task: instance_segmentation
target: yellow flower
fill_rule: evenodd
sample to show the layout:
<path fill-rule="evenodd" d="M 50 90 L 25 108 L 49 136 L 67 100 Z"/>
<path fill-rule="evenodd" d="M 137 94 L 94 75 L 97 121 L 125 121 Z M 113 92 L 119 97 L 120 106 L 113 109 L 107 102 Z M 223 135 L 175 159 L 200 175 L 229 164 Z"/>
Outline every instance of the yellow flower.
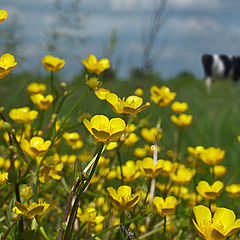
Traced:
<path fill-rule="evenodd" d="M 107 147 L 106 150 L 110 151 L 118 147 L 118 143 L 116 142 L 110 142 Z"/>
<path fill-rule="evenodd" d="M 109 89 L 101 88 L 96 88 L 94 91 L 96 96 L 101 100 L 105 100 L 106 96 L 106 95 L 110 93 L 110 90 Z"/>
<path fill-rule="evenodd" d="M 83 59 L 82 62 L 82 63 L 87 69 L 89 73 L 95 73 L 99 75 L 104 71 L 110 67 L 109 59 L 105 58 L 101 59 L 102 60 L 97 60 L 97 58 L 93 55 L 89 55 L 87 60 Z"/>
<path fill-rule="evenodd" d="M 63 134 L 63 138 L 69 146 L 75 145 L 77 141 L 81 139 L 81 137 L 79 133 L 77 132 L 70 132 L 72 133 L 68 132 L 66 132 Z"/>
<path fill-rule="evenodd" d="M 94 140 L 97 142 L 114 142 L 118 140 L 119 138 L 123 133 L 126 125 L 124 121 L 120 118 L 112 118 L 110 121 L 106 116 L 102 115 L 94 115 L 96 116 L 92 117 L 90 121 L 86 119 L 83 120 L 84 125 L 93 136 Z"/>
<path fill-rule="evenodd" d="M 0 185 L 2 185 L 7 182 L 8 178 L 8 172 L 0 172 Z"/>
<path fill-rule="evenodd" d="M 214 175 L 217 177 L 222 177 L 226 174 L 227 170 L 227 168 L 225 166 L 221 165 L 216 165 L 210 169 L 212 174 L 213 169 L 214 171 Z"/>
<path fill-rule="evenodd" d="M 156 87 L 158 86 L 153 85 L 150 90 L 150 94 L 151 94 L 150 98 L 153 102 L 161 107 L 165 107 L 169 105 L 175 98 L 176 97 L 176 93 L 175 92 L 171 92 L 169 88 L 165 86 L 163 86 L 160 88 Z"/>
<path fill-rule="evenodd" d="M 143 89 L 139 88 L 138 88 L 134 91 L 134 95 L 141 97 L 142 97 L 144 92 L 143 93 Z"/>
<path fill-rule="evenodd" d="M 21 198 L 25 200 L 25 201 L 29 200 L 32 196 L 33 195 L 32 188 L 29 186 L 23 186 L 20 190 L 20 194 Z"/>
<path fill-rule="evenodd" d="M 25 107 L 21 108 L 11 109 L 9 113 L 9 117 L 14 121 L 17 123 L 28 123 L 36 119 L 38 115 L 38 112 L 34 110 L 30 110 L 30 108 L 28 107 Z"/>
<path fill-rule="evenodd" d="M 188 108 L 188 104 L 184 102 L 180 103 L 182 102 L 175 101 L 171 106 L 172 111 L 173 111 L 179 114 L 185 112 Z"/>
<path fill-rule="evenodd" d="M 192 115 L 182 114 L 178 115 L 180 116 L 171 115 L 171 121 L 177 125 L 177 126 L 181 127 L 185 127 L 191 125 L 193 116 Z"/>
<path fill-rule="evenodd" d="M 50 178 L 52 178 L 56 180 L 60 180 L 61 178 L 61 176 L 59 174 L 62 170 L 64 166 L 64 165 L 60 158 L 56 157 L 56 155 L 49 157 L 44 160 L 41 168 L 39 174 L 39 181 L 43 183 L 44 183 L 48 182 Z"/>
<path fill-rule="evenodd" d="M 134 155 L 139 158 L 142 158 L 146 156 L 148 149 L 144 147 L 142 148 L 139 147 L 134 150 Z"/>
<path fill-rule="evenodd" d="M 194 148 L 192 147 L 188 147 L 187 149 L 189 153 L 193 158 L 200 159 L 201 152 L 205 149 L 204 148 L 203 146 L 198 146 Z"/>
<path fill-rule="evenodd" d="M 101 83 L 97 77 L 93 77 L 89 78 L 88 77 L 87 73 L 85 76 L 85 82 L 88 87 L 91 88 L 95 89 L 96 88 L 100 86 L 101 86 L 102 82 Z"/>
<path fill-rule="evenodd" d="M 157 213 L 163 216 L 169 216 L 174 214 L 175 212 L 176 207 L 178 203 L 177 199 L 173 196 L 167 196 L 165 200 L 161 197 L 156 196 L 155 198 L 154 196 L 152 203 L 156 208 Z"/>
<path fill-rule="evenodd" d="M 193 193 L 189 193 L 182 196 L 184 198 L 182 199 L 188 200 L 188 204 L 191 206 L 195 206 L 200 202 L 202 201 L 202 196 L 194 192 Z"/>
<path fill-rule="evenodd" d="M 123 141 L 126 146 L 131 146 L 135 145 L 136 142 L 138 142 L 139 138 L 135 133 L 130 133 L 127 138 L 124 138 Z"/>
<path fill-rule="evenodd" d="M 52 104 L 54 99 L 52 94 L 51 96 L 51 94 L 46 96 L 46 97 L 43 95 L 39 93 L 40 94 L 35 94 L 30 97 L 32 101 L 37 107 L 38 109 L 43 110 L 48 109 Z"/>
<path fill-rule="evenodd" d="M 124 99 L 119 98 L 116 94 L 112 93 L 110 93 L 106 95 L 106 101 L 111 105 L 113 109 L 116 114 L 123 114 L 121 113 L 128 114 L 136 114 L 144 110 L 151 105 L 150 104 L 148 101 L 145 105 L 141 105 L 143 104 L 143 100 L 141 97 L 135 96 L 133 95 L 128 97 L 127 99 L 123 98 Z"/>
<path fill-rule="evenodd" d="M 84 213 L 81 209 L 82 208 L 78 208 L 77 213 L 77 218 L 79 218 L 79 220 L 83 223 L 89 223 L 91 225 L 96 226 L 94 225 L 99 224 L 104 221 L 104 217 L 100 215 L 97 215 L 97 211 L 96 209 L 92 207 L 87 207 L 89 208 L 84 209 Z"/>
<path fill-rule="evenodd" d="M 210 209 L 202 205 L 198 205 L 193 208 L 193 210 L 195 217 L 196 221 L 194 220 L 193 219 L 193 223 L 200 236 L 206 240 L 224 240 L 228 238 L 232 234 L 240 229 L 240 219 L 235 220 L 237 219 L 233 211 L 225 208 L 217 208 L 216 212 L 214 213 L 213 218 Z"/>
<path fill-rule="evenodd" d="M 120 210 L 130 210 L 138 203 L 140 199 L 140 195 L 138 194 L 133 194 L 132 196 L 132 192 L 131 187 L 125 185 L 118 187 L 117 191 L 113 188 L 112 187 L 108 187 L 107 190 L 109 194 L 109 197 L 111 202 L 114 207 Z"/>
<path fill-rule="evenodd" d="M 125 165 L 122 166 L 122 170 L 124 181 L 125 182 L 131 182 L 140 176 L 140 172 L 138 171 L 138 167 L 136 165 L 134 161 L 127 161 Z M 121 170 L 119 166 L 117 168 L 117 173 L 118 179 L 120 179 L 122 178 L 121 174 Z"/>
<path fill-rule="evenodd" d="M 240 184 L 231 184 L 233 185 L 226 186 L 225 190 L 227 193 L 229 197 L 233 198 L 240 197 Z"/>
<path fill-rule="evenodd" d="M 40 200 L 39 198 L 38 203 L 34 202 L 30 203 L 31 204 L 25 203 L 24 205 L 16 201 L 15 204 L 15 208 L 14 206 L 13 211 L 28 218 L 29 219 L 33 219 L 35 216 L 42 215 L 48 210 L 54 206 L 55 203 L 56 205 L 56 201 L 54 201 L 50 204 L 49 204 L 45 202 L 41 199 Z"/>
<path fill-rule="evenodd" d="M 41 59 L 43 65 L 45 69 L 45 70 L 53 72 L 56 72 L 62 69 L 62 68 L 65 64 L 65 61 L 64 60 L 57 57 L 54 57 L 50 55 L 46 55 L 45 57 Z"/>
<path fill-rule="evenodd" d="M 195 169 L 185 168 L 178 168 L 176 173 L 170 173 L 170 176 L 174 183 L 180 185 L 186 185 L 190 182 L 194 175 L 195 175 L 196 171 Z"/>
<path fill-rule="evenodd" d="M 39 157 L 43 157 L 47 152 L 48 151 L 51 144 L 51 142 L 50 140 L 44 141 L 44 139 L 40 137 L 33 137 L 32 139 L 31 137 L 30 143 L 28 140 L 24 139 L 20 142 L 21 147 L 27 154 L 33 158 Z"/>
<path fill-rule="evenodd" d="M 30 83 L 27 87 L 27 90 L 30 95 L 39 94 L 43 94 L 46 90 L 46 85 L 43 83 L 39 83 L 34 82 Z"/>
<path fill-rule="evenodd" d="M 132 132 L 134 132 L 136 129 L 136 125 L 132 124 L 128 124 L 126 127 L 125 131 L 129 133 Z"/>
<path fill-rule="evenodd" d="M 139 168 L 144 174 L 145 176 L 150 178 L 154 178 L 160 174 L 161 172 L 162 174 L 163 165 L 164 161 L 162 160 L 158 160 L 155 166 L 154 163 L 153 158 L 147 157 L 142 160 L 143 161 L 139 160 L 136 163 Z"/>
<path fill-rule="evenodd" d="M 158 140 L 160 140 L 162 136 L 162 130 L 158 131 L 158 129 L 156 128 L 146 129 L 148 128 L 144 128 L 141 130 L 141 134 L 142 136 L 145 140 L 146 141 L 150 143 L 154 143 L 157 137 Z"/>
<path fill-rule="evenodd" d="M 0 58 L 0 79 L 2 79 L 10 73 L 13 68 L 17 65 L 17 61 L 16 63 L 15 60 L 14 56 L 8 53 L 3 54 Z"/>
<path fill-rule="evenodd" d="M 209 185 L 209 183 L 205 181 L 200 181 L 197 186 L 196 189 L 199 194 L 206 199 L 217 200 L 215 199 L 219 196 L 223 189 L 224 185 L 221 181 L 216 181 L 212 184 L 214 185 Z"/>
<path fill-rule="evenodd" d="M 0 10 L 0 23 L 4 22 L 6 20 L 8 16 L 8 12 L 5 10 Z"/>
<path fill-rule="evenodd" d="M 209 147 L 211 148 L 207 148 L 202 151 L 200 155 L 200 159 L 205 163 L 209 165 L 215 165 L 221 163 L 225 155 L 225 151 L 219 148 Z"/>

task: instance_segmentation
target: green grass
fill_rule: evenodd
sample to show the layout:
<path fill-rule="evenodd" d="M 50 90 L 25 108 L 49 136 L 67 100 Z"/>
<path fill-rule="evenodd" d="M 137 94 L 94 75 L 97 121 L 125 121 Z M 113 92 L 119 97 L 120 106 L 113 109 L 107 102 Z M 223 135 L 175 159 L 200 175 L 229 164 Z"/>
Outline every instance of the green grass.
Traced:
<path fill-rule="evenodd" d="M 206 90 L 204 81 L 196 79 L 192 76 L 185 75 L 165 81 L 147 79 L 143 80 L 120 81 L 114 80 L 103 83 L 102 87 L 109 88 L 112 92 L 116 92 L 121 97 L 126 97 L 132 94 L 137 87 L 142 87 L 144 91 L 144 102 L 149 101 L 149 95 L 150 87 L 155 84 L 156 86 L 167 85 L 173 91 L 177 92 L 176 100 L 188 102 L 189 106 L 188 114 L 193 114 L 193 124 L 185 130 L 183 134 L 183 142 L 181 145 L 181 153 L 187 153 L 186 146 L 193 146 L 202 145 L 205 147 L 215 146 L 226 150 L 226 156 L 223 164 L 228 167 L 229 172 L 226 178 L 230 178 L 239 165 L 240 145 L 237 140 L 237 136 L 240 135 L 240 86 L 236 87 L 232 87 L 231 82 L 227 81 L 221 82 L 217 82 L 213 87 L 213 92 L 210 96 Z M 28 105 L 34 107 L 28 97 L 26 86 L 30 81 L 45 82 L 48 84 L 48 77 L 34 76 L 30 74 L 15 75 L 11 74 L 10 76 L 2 80 L 0 84 L 1 104 L 7 108 L 4 113 L 6 116 L 10 108 Z M 93 115 L 98 114 L 104 114 L 110 117 L 116 116 L 109 105 L 105 102 L 98 99 L 92 91 L 89 96 L 84 100 L 81 106 L 82 112 L 88 112 Z M 164 109 L 163 124 L 163 135 L 162 142 L 169 150 L 173 145 L 173 138 L 175 127 L 169 118 L 172 113 L 169 107 Z M 87 88 L 84 85 L 83 78 L 76 78 L 72 84 L 76 90 L 74 94 L 68 98 L 63 107 L 61 114 L 67 113 L 73 105 Z M 155 124 L 159 114 L 155 114 L 149 125 L 150 128 Z M 152 107 L 140 114 L 140 116 L 145 116 L 154 108 Z M 83 126 L 79 131 L 85 131 Z M 134 156 L 130 155 L 129 158 L 124 160 L 128 160 Z M 76 111 L 75 116 L 78 116 Z"/>

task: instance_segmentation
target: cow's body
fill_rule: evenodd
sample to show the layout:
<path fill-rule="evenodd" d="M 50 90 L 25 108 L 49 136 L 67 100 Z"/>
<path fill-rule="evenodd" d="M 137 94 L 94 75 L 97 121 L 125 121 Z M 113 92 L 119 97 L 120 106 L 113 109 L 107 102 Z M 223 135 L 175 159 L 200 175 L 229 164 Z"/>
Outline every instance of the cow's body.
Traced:
<path fill-rule="evenodd" d="M 240 56 L 236 56 L 218 55 L 216 54 L 212 55 L 208 54 L 204 54 L 202 57 L 202 62 L 206 79 L 206 83 L 208 91 L 211 92 L 211 87 L 213 82 L 217 79 L 231 78 L 233 82 L 233 83 L 237 83 L 240 77 Z"/>

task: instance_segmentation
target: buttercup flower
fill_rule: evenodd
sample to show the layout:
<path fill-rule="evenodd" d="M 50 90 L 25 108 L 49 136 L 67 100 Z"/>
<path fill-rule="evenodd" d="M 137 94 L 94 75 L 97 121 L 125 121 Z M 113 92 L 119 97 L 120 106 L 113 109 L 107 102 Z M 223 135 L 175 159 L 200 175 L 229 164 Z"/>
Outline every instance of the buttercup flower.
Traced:
<path fill-rule="evenodd" d="M 8 178 L 8 172 L 0 172 L 0 185 L 2 185 L 7 182 Z"/>
<path fill-rule="evenodd" d="M 145 176 L 150 178 L 154 178 L 159 175 L 162 171 L 163 167 L 163 160 L 158 160 L 155 166 L 154 163 L 153 158 L 147 157 L 142 160 L 143 161 L 139 160 L 136 163 L 139 168 L 144 174 Z"/>
<path fill-rule="evenodd" d="M 38 114 L 38 112 L 34 110 L 30 110 L 30 108 L 28 107 L 25 107 L 21 108 L 11 109 L 9 113 L 9 117 L 14 121 L 17 123 L 21 124 L 22 123 L 29 123 L 37 118 Z"/>
<path fill-rule="evenodd" d="M 153 85 L 150 90 L 151 95 L 150 98 L 153 102 L 161 107 L 165 107 L 169 105 L 175 98 L 176 97 L 176 93 L 175 92 L 171 92 L 169 88 L 165 86 L 163 86 L 160 88 L 156 87 L 158 86 Z"/>
<path fill-rule="evenodd" d="M 171 115 L 171 121 L 177 125 L 177 126 L 181 127 L 185 127 L 191 125 L 193 116 L 192 115 L 182 114 L 178 115 L 180 116 Z"/>
<path fill-rule="evenodd" d="M 159 133 L 157 128 L 146 129 L 148 128 L 144 128 L 141 130 L 141 134 L 145 141 L 146 141 L 153 144 L 157 137 L 158 140 L 160 140 L 162 136 L 162 130 L 159 131 Z"/>
<path fill-rule="evenodd" d="M 49 157 L 44 160 L 42 164 L 42 166 L 39 173 L 39 181 L 43 183 L 44 183 L 48 182 L 50 178 L 57 180 L 60 180 L 61 178 L 61 176 L 59 174 L 62 170 L 64 166 L 63 162 L 61 162 L 61 158 L 60 160 L 56 155 Z"/>
<path fill-rule="evenodd" d="M 97 142 L 116 142 L 122 134 L 124 131 L 126 125 L 124 121 L 120 118 L 112 118 L 110 121 L 106 116 L 102 115 L 94 115 L 96 116 L 92 117 L 90 121 L 86 119 L 83 120 L 84 125 L 93 136 L 94 140 Z"/>
<path fill-rule="evenodd" d="M 104 217 L 100 215 L 97 215 L 97 211 L 96 209 L 92 207 L 87 207 L 89 208 L 84 209 L 84 213 L 81 208 L 78 208 L 77 213 L 77 218 L 79 218 L 79 220 L 83 223 L 88 223 L 92 225 L 95 225 L 100 223 L 104 221 Z"/>
<path fill-rule="evenodd" d="M 95 89 L 95 88 L 100 86 L 102 84 L 97 77 L 90 77 L 89 79 L 87 73 L 85 76 L 85 82 L 88 87 L 91 88 Z"/>
<path fill-rule="evenodd" d="M 125 185 L 118 187 L 117 191 L 113 188 L 112 187 L 108 187 L 107 190 L 109 194 L 109 198 L 111 202 L 114 207 L 120 210 L 130 210 L 138 203 L 140 199 L 140 195 L 138 194 L 133 194 L 132 196 L 132 192 L 131 187 Z"/>
<path fill-rule="evenodd" d="M 118 97 L 115 93 L 110 93 L 106 95 L 106 101 L 111 104 L 111 105 L 113 109 L 116 114 L 123 114 L 121 113 L 128 114 L 136 114 L 144 110 L 151 105 L 150 104 L 148 101 L 145 105 L 141 105 L 143 104 L 143 100 L 141 97 L 135 96 L 134 95 L 130 96 L 126 99 L 124 98 L 122 99 Z"/>
<path fill-rule="evenodd" d="M 209 185 L 209 183 L 205 181 L 200 181 L 197 186 L 196 189 L 199 194 L 206 199 L 217 200 L 215 199 L 219 196 L 223 189 L 224 185 L 221 181 L 216 181 L 212 184 L 214 185 Z"/>
<path fill-rule="evenodd" d="M 109 59 L 105 58 L 101 59 L 102 60 L 97 60 L 97 58 L 93 55 L 89 55 L 87 60 L 83 59 L 82 62 L 83 64 L 87 69 L 89 73 L 95 73 L 99 75 L 104 71 L 110 67 Z"/>
<path fill-rule="evenodd" d="M 0 23 L 4 22 L 6 20 L 8 16 L 8 12 L 5 10 L 0 10 Z"/>
<path fill-rule="evenodd" d="M 188 147 L 187 149 L 189 153 L 193 158 L 200 159 L 201 152 L 205 149 L 204 148 L 203 146 L 198 146 L 194 148 L 192 147 Z"/>
<path fill-rule="evenodd" d="M 130 133 L 127 138 L 124 138 L 123 141 L 126 146 L 133 146 L 137 141 L 138 143 L 139 137 L 134 133 Z"/>
<path fill-rule="evenodd" d="M 30 83 L 27 87 L 27 91 L 28 91 L 30 95 L 39 94 L 43 94 L 46 90 L 46 85 L 43 83 L 39 83 L 34 82 Z"/>
<path fill-rule="evenodd" d="M 143 96 L 143 89 L 139 88 L 138 88 L 134 91 L 134 95 L 141 97 Z"/>
<path fill-rule="evenodd" d="M 229 197 L 233 198 L 240 197 L 240 184 L 231 184 L 233 185 L 226 186 L 225 190 L 227 193 Z"/>
<path fill-rule="evenodd" d="M 62 69 L 62 68 L 65 64 L 65 61 L 64 60 L 57 57 L 54 57 L 50 55 L 46 55 L 45 57 L 41 59 L 42 63 L 44 67 L 47 71 L 56 72 Z"/>
<path fill-rule="evenodd" d="M 39 199 L 38 202 L 39 203 L 33 202 L 29 204 L 28 203 L 22 204 L 16 201 L 15 204 L 15 208 L 14 206 L 13 211 L 28 218 L 29 219 L 33 219 L 35 216 L 42 215 L 48 210 L 54 206 L 55 203 L 56 205 L 56 201 L 54 201 L 50 204 L 49 204 L 45 202 L 41 199 Z"/>
<path fill-rule="evenodd" d="M 180 103 L 182 102 L 175 101 L 171 106 L 172 111 L 173 111 L 180 114 L 181 113 L 185 112 L 188 108 L 188 104 L 184 102 Z"/>
<path fill-rule="evenodd" d="M 72 133 L 68 132 L 66 132 L 63 134 L 63 138 L 69 146 L 75 145 L 77 141 L 79 141 L 81 138 L 80 134 L 77 132 L 70 132 Z"/>
<path fill-rule="evenodd" d="M 174 183 L 178 184 L 179 185 L 186 185 L 190 182 L 194 175 L 195 175 L 196 171 L 195 169 L 185 168 L 178 168 L 176 173 L 170 173 L 170 176 Z"/>
<path fill-rule="evenodd" d="M 122 166 L 122 170 L 124 181 L 125 182 L 131 182 L 140 176 L 140 174 L 139 170 L 134 161 L 127 161 L 125 165 Z M 121 170 L 119 166 L 117 168 L 117 173 L 118 179 L 120 179 L 122 178 L 121 174 Z"/>
<path fill-rule="evenodd" d="M 40 94 L 35 94 L 30 97 L 32 101 L 37 107 L 38 109 L 43 110 L 48 109 L 52 104 L 54 99 L 52 94 L 51 96 L 51 94 L 46 96 L 46 98 L 44 95 Z"/>
<path fill-rule="evenodd" d="M 209 147 L 211 148 L 207 148 L 202 151 L 200 155 L 200 159 L 205 163 L 209 165 L 215 165 L 221 163 L 225 155 L 225 151 L 219 148 Z"/>
<path fill-rule="evenodd" d="M 214 175 L 217 177 L 222 177 L 226 174 L 227 170 L 227 168 L 225 166 L 221 165 L 216 165 L 214 166 L 210 169 L 212 173 L 212 171 L 214 171 Z"/>
<path fill-rule="evenodd" d="M 33 194 L 32 189 L 30 186 L 23 186 L 20 190 L 20 194 L 21 198 L 22 198 L 26 201 L 30 199 L 31 198 Z"/>
<path fill-rule="evenodd" d="M 3 54 L 0 58 L 0 79 L 2 79 L 10 73 L 13 68 L 17 65 L 17 61 L 16 63 L 15 60 L 14 56 L 8 53 Z"/>
<path fill-rule="evenodd" d="M 196 221 L 194 220 L 193 219 L 193 223 L 200 236 L 206 240 L 224 240 L 228 238 L 232 234 L 240 229 L 240 219 L 235 220 L 237 219 L 233 211 L 225 208 L 217 208 L 216 212 L 214 213 L 213 218 L 210 209 L 202 205 L 198 205 L 193 208 L 193 210 L 195 217 Z"/>
<path fill-rule="evenodd" d="M 44 141 L 44 139 L 40 137 L 33 137 L 32 139 L 31 137 L 30 143 L 28 140 L 24 139 L 20 142 L 20 144 L 22 148 L 27 154 L 33 158 L 39 157 L 43 157 L 47 152 L 51 144 L 51 142 L 50 140 Z"/>
<path fill-rule="evenodd" d="M 101 88 L 96 88 L 94 91 L 96 96 L 101 100 L 105 100 L 106 96 L 106 95 L 110 93 L 110 90 L 109 89 Z"/>
<path fill-rule="evenodd" d="M 156 208 L 157 213 L 163 216 L 169 216 L 174 214 L 175 212 L 176 207 L 178 203 L 177 199 L 173 196 L 167 196 L 165 200 L 161 197 L 156 196 L 155 198 L 154 196 L 152 203 Z"/>

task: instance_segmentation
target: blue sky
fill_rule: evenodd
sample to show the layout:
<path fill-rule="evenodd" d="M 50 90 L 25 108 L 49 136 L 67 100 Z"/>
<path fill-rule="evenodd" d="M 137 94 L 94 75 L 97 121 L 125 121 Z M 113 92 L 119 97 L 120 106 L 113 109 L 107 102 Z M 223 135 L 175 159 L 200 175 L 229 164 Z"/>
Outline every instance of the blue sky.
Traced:
<path fill-rule="evenodd" d="M 167 7 L 168 14 L 164 25 L 160 33 L 155 46 L 154 51 L 159 53 L 160 56 L 155 65 L 155 70 L 159 72 L 165 77 L 171 77 L 182 71 L 187 70 L 193 72 L 198 78 L 203 78 L 203 73 L 201 63 L 201 55 L 204 53 L 223 53 L 231 55 L 236 55 L 240 54 L 240 20 L 239 15 L 240 1 L 228 0 L 169 0 Z M 79 33 L 84 36 L 88 36 L 88 41 L 86 45 L 80 45 L 76 48 L 68 50 L 79 53 L 82 58 L 86 58 L 90 54 L 94 54 L 99 57 L 104 56 L 103 45 L 107 43 L 110 34 L 113 29 L 117 30 L 118 41 L 115 54 L 115 61 L 120 58 L 120 76 L 126 76 L 131 66 L 140 66 L 142 53 L 141 32 L 143 27 L 148 23 L 150 14 L 157 0 L 82 0 L 81 7 L 83 13 L 86 14 L 84 29 L 81 29 Z M 46 33 L 55 20 L 54 9 L 53 4 L 55 0 L 1 0 L 1 9 L 6 9 L 9 13 L 9 19 L 17 14 L 22 27 L 23 37 L 25 44 L 22 50 L 26 59 L 24 63 L 20 64 L 18 68 L 31 68 L 36 70 L 42 70 L 40 58 L 49 53 L 45 49 Z M 68 55 L 64 72 L 76 72 L 82 68 L 81 63 L 71 59 L 71 54 Z M 5 50 L 0 48 L 1 55 Z M 71 0 L 61 0 L 68 3 Z M 8 20 L 6 22 L 2 24 L 8 24 Z M 66 56 L 58 56 L 63 58 Z"/>

